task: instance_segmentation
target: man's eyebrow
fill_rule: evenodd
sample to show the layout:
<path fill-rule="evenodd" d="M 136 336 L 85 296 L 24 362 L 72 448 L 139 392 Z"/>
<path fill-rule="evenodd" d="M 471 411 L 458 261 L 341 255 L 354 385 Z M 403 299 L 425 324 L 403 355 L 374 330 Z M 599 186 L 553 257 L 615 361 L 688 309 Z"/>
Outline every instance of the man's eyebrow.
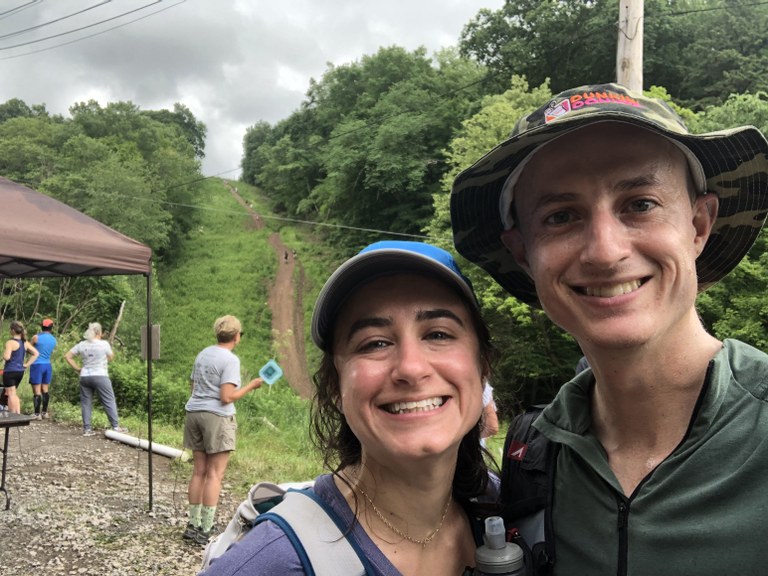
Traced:
<path fill-rule="evenodd" d="M 642 174 L 631 178 L 623 179 L 617 182 L 616 188 L 621 190 L 628 191 L 637 188 L 653 185 L 657 185 L 659 181 L 658 177 L 653 172 L 648 174 Z"/>
<path fill-rule="evenodd" d="M 417 313 L 417 320 L 420 321 L 443 318 L 448 318 L 453 320 L 461 326 L 463 327 L 464 323 L 459 316 L 449 309 L 438 309 L 422 310 Z"/>
<path fill-rule="evenodd" d="M 576 194 L 569 192 L 553 192 L 549 193 L 545 193 L 536 199 L 532 207 L 532 211 L 534 212 L 555 203 L 566 202 L 572 201 L 577 198 Z"/>
<path fill-rule="evenodd" d="M 652 172 L 623 179 L 615 183 L 614 189 L 618 191 L 630 191 L 634 189 L 649 186 L 657 185 L 660 181 L 655 173 Z M 543 209 L 552 204 L 556 204 L 562 202 L 567 202 L 575 200 L 579 195 L 571 192 L 553 192 L 542 193 L 535 201 L 532 207 L 533 212 Z"/>

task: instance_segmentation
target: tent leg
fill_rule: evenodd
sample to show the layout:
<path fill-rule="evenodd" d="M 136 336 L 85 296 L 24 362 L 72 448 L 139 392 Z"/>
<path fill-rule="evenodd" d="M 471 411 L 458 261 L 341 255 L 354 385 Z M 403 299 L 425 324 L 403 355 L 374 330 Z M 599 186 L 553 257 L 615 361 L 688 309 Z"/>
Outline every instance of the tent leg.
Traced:
<path fill-rule="evenodd" d="M 153 438 L 152 423 L 153 418 L 152 407 L 152 376 L 153 344 L 152 339 L 151 292 L 152 278 L 151 271 L 146 274 L 147 281 L 146 292 L 147 298 L 146 311 L 147 357 L 147 404 L 148 426 L 148 468 L 149 496 L 148 507 L 149 511 L 153 511 L 153 477 L 152 454 L 152 442 Z"/>

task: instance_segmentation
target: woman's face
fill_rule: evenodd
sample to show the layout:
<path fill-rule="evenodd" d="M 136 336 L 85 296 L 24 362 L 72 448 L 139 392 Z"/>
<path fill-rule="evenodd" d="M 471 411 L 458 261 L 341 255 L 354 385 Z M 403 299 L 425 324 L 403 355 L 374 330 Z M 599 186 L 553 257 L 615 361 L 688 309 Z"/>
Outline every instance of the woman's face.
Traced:
<path fill-rule="evenodd" d="M 468 309 L 460 297 L 440 281 L 419 275 L 405 274 L 384 277 L 365 285 L 352 295 L 342 308 L 336 323 L 334 338 L 334 362 L 339 378 L 341 408 L 350 427 L 361 443 L 364 462 L 374 459 L 383 464 L 446 454 L 454 456 L 462 439 L 478 422 L 482 409 L 482 366 L 477 335 Z"/>

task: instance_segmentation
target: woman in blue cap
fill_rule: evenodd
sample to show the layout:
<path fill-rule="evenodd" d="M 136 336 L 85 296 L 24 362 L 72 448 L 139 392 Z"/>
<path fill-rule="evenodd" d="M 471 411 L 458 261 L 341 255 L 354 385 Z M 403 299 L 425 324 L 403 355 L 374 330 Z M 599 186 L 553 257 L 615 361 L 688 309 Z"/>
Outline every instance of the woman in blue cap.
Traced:
<path fill-rule="evenodd" d="M 448 252 L 428 244 L 402 241 L 386 241 L 373 244 L 342 264 L 329 278 L 317 298 L 312 321 L 312 338 L 324 355 L 314 378 L 316 392 L 312 412 L 312 437 L 331 473 L 318 477 L 312 494 L 333 517 L 345 539 L 353 546 L 368 575 L 457 575 L 474 562 L 482 503 L 490 491 L 488 470 L 480 443 L 483 382 L 490 372 L 493 349 L 473 289 Z M 288 536 L 278 524 L 269 521 L 258 524 L 238 543 L 211 564 L 205 574 L 300 575 L 309 573 Z M 338 565 L 333 574 L 350 574 Z"/>

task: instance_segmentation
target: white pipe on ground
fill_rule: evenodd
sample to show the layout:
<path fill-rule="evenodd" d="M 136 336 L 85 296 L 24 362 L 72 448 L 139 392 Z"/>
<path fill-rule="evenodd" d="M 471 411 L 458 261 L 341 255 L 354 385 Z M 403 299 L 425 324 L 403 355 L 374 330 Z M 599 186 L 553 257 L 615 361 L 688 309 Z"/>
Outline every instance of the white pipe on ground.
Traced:
<path fill-rule="evenodd" d="M 104 434 L 107 438 L 128 444 L 145 450 L 149 450 L 149 441 L 122 433 L 111 430 L 105 430 Z M 152 452 L 171 458 L 179 458 L 183 461 L 188 460 L 189 456 L 187 452 L 171 447 L 152 442 Z"/>

